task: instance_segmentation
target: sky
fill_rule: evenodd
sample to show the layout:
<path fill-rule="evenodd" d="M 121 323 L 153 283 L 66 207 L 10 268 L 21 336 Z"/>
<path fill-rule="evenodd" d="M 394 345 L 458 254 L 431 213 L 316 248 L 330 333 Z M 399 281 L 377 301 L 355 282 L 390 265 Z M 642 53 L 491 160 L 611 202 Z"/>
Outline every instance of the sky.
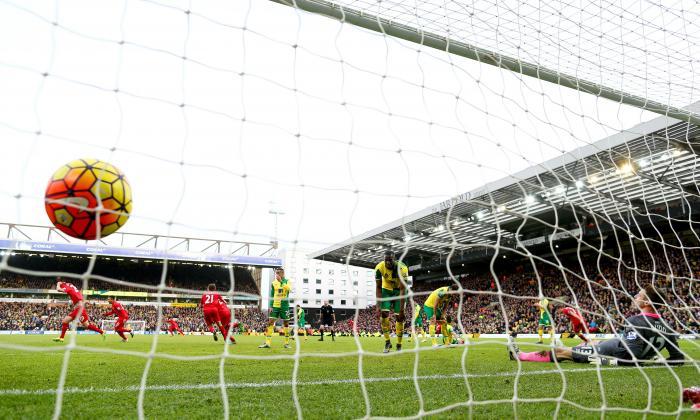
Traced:
<path fill-rule="evenodd" d="M 134 212 L 122 231 L 247 241 L 270 242 L 275 232 L 272 208 L 284 213 L 277 218 L 280 245 L 316 250 L 361 233 L 652 118 L 654 114 L 364 30 L 267 1 L 211 2 L 159 2 L 130 0 L 106 3 L 88 2 L 0 1 L 0 214 L 0 222 L 49 225 L 42 201 L 48 177 L 63 164 L 79 157 L 94 157 L 110 162 L 124 172 L 133 188 Z"/>

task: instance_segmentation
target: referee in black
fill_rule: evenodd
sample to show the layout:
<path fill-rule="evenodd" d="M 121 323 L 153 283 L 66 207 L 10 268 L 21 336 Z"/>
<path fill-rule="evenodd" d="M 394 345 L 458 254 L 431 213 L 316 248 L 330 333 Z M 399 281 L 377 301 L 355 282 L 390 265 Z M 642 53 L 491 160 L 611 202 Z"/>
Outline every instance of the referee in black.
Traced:
<path fill-rule="evenodd" d="M 328 301 L 324 301 L 324 305 L 320 308 L 321 318 L 320 332 L 321 336 L 319 341 L 323 341 L 323 335 L 325 330 L 328 329 L 330 330 L 332 341 L 335 341 L 335 333 L 333 327 L 335 321 L 335 317 L 334 310 Z"/>

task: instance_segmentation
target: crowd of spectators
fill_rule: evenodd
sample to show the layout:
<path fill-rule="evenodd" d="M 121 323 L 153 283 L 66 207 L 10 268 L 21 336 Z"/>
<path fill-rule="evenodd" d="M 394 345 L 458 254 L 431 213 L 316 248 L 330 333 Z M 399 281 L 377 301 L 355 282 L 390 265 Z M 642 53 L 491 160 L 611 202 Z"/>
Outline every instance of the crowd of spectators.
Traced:
<path fill-rule="evenodd" d="M 583 254 L 555 262 L 537 261 L 533 264 L 497 264 L 493 269 L 488 266 L 457 277 L 464 291 L 461 296 L 454 296 L 446 312 L 456 320 L 455 328 L 468 333 L 534 333 L 537 329 L 538 311 L 534 305 L 542 295 L 551 301 L 554 324 L 558 332 L 566 330 L 569 324 L 559 310 L 565 306 L 577 307 L 588 322 L 595 322 L 602 332 L 614 332 L 620 329 L 625 318 L 634 314 L 633 297 L 643 284 L 653 283 L 666 298 L 666 304 L 659 312 L 675 331 L 683 333 L 697 333 L 700 316 L 700 252 L 694 248 L 651 247 L 636 255 L 618 258 L 598 253 Z M 54 329 L 59 327 L 61 317 L 67 313 L 67 304 L 0 303 L 0 330 L 8 329 L 37 328 Z M 380 330 L 379 319 L 375 306 L 357 311 L 356 318 L 352 317 L 338 323 L 335 329 L 346 333 L 351 331 L 349 320 L 353 320 L 356 330 L 371 333 Z M 0 276 L 0 288 L 54 288 L 55 278 L 27 277 L 4 272 Z M 185 331 L 201 331 L 204 327 L 199 308 L 163 307 L 164 317 L 176 316 Z M 406 311 L 407 320 L 412 320 L 413 305 L 422 304 L 433 289 L 453 283 L 451 278 L 415 283 Z M 266 315 L 255 307 L 234 310 L 234 315 L 247 329 L 262 331 L 266 322 Z M 155 329 L 157 314 L 155 306 L 133 305 L 128 308 L 132 319 L 147 321 L 147 329 Z M 174 287 L 202 289 L 204 284 L 176 277 L 167 280 Z M 247 290 L 259 294 L 251 277 L 240 276 L 241 282 L 236 281 L 236 291 Z M 88 310 L 94 319 L 101 319 L 102 308 L 89 306 Z M 89 286 L 114 288 L 114 284 L 100 284 L 98 280 L 90 280 Z"/>
<path fill-rule="evenodd" d="M 70 306 L 66 303 L 48 303 L 0 302 L 0 330 L 60 330 L 62 320 L 70 311 Z M 162 329 L 166 329 L 165 319 L 175 318 L 183 331 L 188 332 L 203 332 L 207 330 L 203 319 L 201 308 L 196 307 L 161 306 Z M 152 305 L 131 305 L 124 305 L 132 321 L 145 321 L 145 330 L 153 331 L 157 328 L 158 314 L 157 307 Z M 237 309 L 233 310 L 233 317 L 241 323 L 244 328 L 261 332 L 266 324 L 266 316 L 256 307 L 251 308 Z M 87 303 L 86 308 L 91 320 L 99 325 L 102 320 L 113 320 L 114 316 L 103 316 L 111 309 L 105 304 L 95 304 Z"/>
<path fill-rule="evenodd" d="M 539 311 L 534 305 L 541 296 L 547 297 L 552 305 L 553 322 L 558 333 L 569 329 L 569 321 L 559 310 L 566 306 L 573 306 L 580 310 L 588 323 L 594 322 L 601 332 L 616 332 L 622 328 L 624 319 L 636 313 L 632 299 L 642 285 L 652 283 L 665 295 L 666 305 L 659 311 L 664 319 L 678 332 L 696 334 L 700 331 L 700 251 L 669 248 L 661 249 L 651 248 L 643 254 L 628 259 L 590 254 L 560 262 L 562 266 L 537 262 L 534 267 L 503 264 L 495 268 L 457 276 L 463 290 L 461 307 L 455 304 L 460 298 L 456 294 L 446 312 L 455 320 L 455 327 L 468 333 L 536 333 Z M 413 286 L 413 301 L 406 304 L 406 320 L 412 320 L 414 304 L 422 305 L 429 293 L 439 287 L 453 284 L 453 279 L 445 278 L 434 281 L 418 283 Z M 351 318 L 358 331 L 373 332 L 380 329 L 379 318 L 375 306 L 358 311 L 356 320 Z M 340 331 L 350 331 L 350 318 L 336 326 Z"/>
<path fill-rule="evenodd" d="M 25 289 L 54 289 L 57 281 L 56 276 L 45 277 L 21 275 L 5 271 L 0 274 L 0 289 L 16 288 Z M 82 289 L 103 290 L 114 290 L 136 292 L 157 292 L 153 287 L 140 287 L 121 284 L 117 282 L 113 282 L 91 278 L 87 283 L 87 287 L 84 288 L 82 279 L 66 278 L 64 280 L 75 284 Z M 192 278 L 166 277 L 164 292 L 168 292 L 168 288 L 186 289 L 195 291 L 204 289 L 208 283 L 198 279 Z M 234 291 L 238 293 L 244 293 L 257 296 L 259 291 L 251 276 L 239 276 L 234 279 Z M 140 278 L 134 279 L 123 278 L 119 280 L 142 284 L 148 286 L 159 286 L 159 280 L 146 279 Z M 228 291 L 230 287 L 229 279 L 218 279 L 211 281 L 216 284 L 219 290 Z"/>

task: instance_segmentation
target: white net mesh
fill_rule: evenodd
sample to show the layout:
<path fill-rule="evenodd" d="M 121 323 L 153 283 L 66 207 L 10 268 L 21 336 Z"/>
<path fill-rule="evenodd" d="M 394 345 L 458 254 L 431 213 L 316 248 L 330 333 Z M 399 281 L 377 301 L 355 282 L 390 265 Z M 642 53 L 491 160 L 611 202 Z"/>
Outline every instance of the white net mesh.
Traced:
<path fill-rule="evenodd" d="M 99 249 L 87 260 L 51 256 L 56 264 L 29 262 L 15 246 L 5 246 L 0 267 L 3 312 L 12 317 L 0 330 L 44 332 L 58 328 L 69 307 L 46 291 L 58 275 L 83 288 L 148 294 L 140 297 L 154 304 L 128 308 L 149 334 L 139 347 L 97 346 L 72 333 L 64 347 L 48 347 L 35 341 L 0 339 L 0 350 L 34 353 L 37 364 L 61 364 L 50 385 L 0 382 L 0 415 L 31 396 L 51 395 L 50 410 L 27 415 L 73 416 L 80 395 L 129 393 L 132 417 L 158 417 L 167 412 L 230 416 L 365 417 L 475 416 L 680 415 L 691 410 L 679 395 L 698 377 L 698 233 L 698 113 L 695 75 L 700 50 L 697 3 L 531 2 L 280 2 L 259 1 L 224 3 L 128 1 L 98 6 L 90 2 L 44 4 L 2 1 L 0 9 L 0 135 L 7 151 L 0 180 L 0 218 L 12 224 L 45 225 L 42 189 L 48 171 L 76 157 L 94 155 L 117 164 L 128 175 L 134 191 L 134 212 L 126 230 L 161 236 L 161 248 L 183 250 L 192 236 L 315 248 L 318 258 L 372 268 L 392 248 L 412 274 L 405 332 L 420 333 L 412 310 L 439 287 L 460 284 L 455 298 L 444 312 L 452 318 L 457 349 L 436 349 L 419 338 L 384 356 L 378 311 L 344 304 L 354 324 L 339 319 L 338 331 L 358 332 L 340 340 L 335 352 L 295 334 L 293 350 L 267 354 L 256 348 L 263 337 L 243 336 L 237 346 L 214 347 L 210 337 L 185 337 L 195 348 L 161 335 L 175 318 L 187 332 L 207 332 L 198 309 L 178 303 L 194 303 L 209 279 L 155 258 L 151 267 L 125 268 L 126 277 L 104 268 Z M 506 360 L 506 343 L 536 341 L 540 314 L 532 306 L 546 297 L 552 304 L 551 323 L 558 333 L 571 328 L 559 309 L 570 305 L 607 339 L 625 330 L 625 320 L 641 311 L 632 299 L 645 284 L 652 283 L 665 299 L 657 308 L 669 329 L 685 337 L 678 342 L 687 365 L 625 368 L 578 366 L 564 356 L 545 368 Z M 374 277 L 355 279 L 352 266 L 315 289 L 315 276 L 286 264 L 295 302 L 317 309 L 321 300 L 376 301 Z M 122 386 L 101 387 L 70 375 L 75 365 L 93 355 L 139 359 Z M 216 275 L 220 291 L 230 299 L 267 298 L 269 283 L 241 272 L 240 263 Z M 160 405 L 158 393 L 180 396 L 215 391 L 217 400 L 205 407 L 184 404 Z M 266 328 L 266 313 L 247 307 L 231 314 L 258 332 Z M 255 390 L 281 388 L 284 402 L 266 400 Z M 163 373 L 179 369 L 197 372 L 173 382 Z M 544 328 L 545 344 L 523 353 L 552 349 L 556 343 Z M 30 237 L 8 227 L 8 239 L 37 240 Z M 284 211 L 269 209 L 270 200 L 283 204 Z M 369 282 L 364 295 L 352 283 Z M 43 357 L 59 350 L 61 362 Z M 240 278 L 263 287 L 246 289 Z M 425 318 L 426 334 L 438 337 Z M 49 317 L 41 322 L 27 308 Z M 614 393 L 629 386 L 632 396 Z M 206 265 L 188 260 L 196 271 Z M 670 357 L 666 350 L 652 355 Z"/>
<path fill-rule="evenodd" d="M 130 320 L 125 323 L 125 328 L 130 330 L 137 334 L 144 334 L 146 329 L 146 321 L 140 320 Z M 116 333 L 115 328 L 116 320 L 102 320 L 100 323 L 100 328 L 106 332 L 111 333 Z"/>

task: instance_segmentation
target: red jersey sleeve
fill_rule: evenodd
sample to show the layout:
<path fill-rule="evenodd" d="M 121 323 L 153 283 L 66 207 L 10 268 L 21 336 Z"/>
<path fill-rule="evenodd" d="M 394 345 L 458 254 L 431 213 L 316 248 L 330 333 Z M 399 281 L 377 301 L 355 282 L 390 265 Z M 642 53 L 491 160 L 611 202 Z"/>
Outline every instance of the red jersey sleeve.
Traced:
<path fill-rule="evenodd" d="M 78 288 L 72 284 L 64 282 L 59 282 L 59 289 L 65 293 L 69 295 L 73 304 L 75 304 L 84 299 Z"/>

